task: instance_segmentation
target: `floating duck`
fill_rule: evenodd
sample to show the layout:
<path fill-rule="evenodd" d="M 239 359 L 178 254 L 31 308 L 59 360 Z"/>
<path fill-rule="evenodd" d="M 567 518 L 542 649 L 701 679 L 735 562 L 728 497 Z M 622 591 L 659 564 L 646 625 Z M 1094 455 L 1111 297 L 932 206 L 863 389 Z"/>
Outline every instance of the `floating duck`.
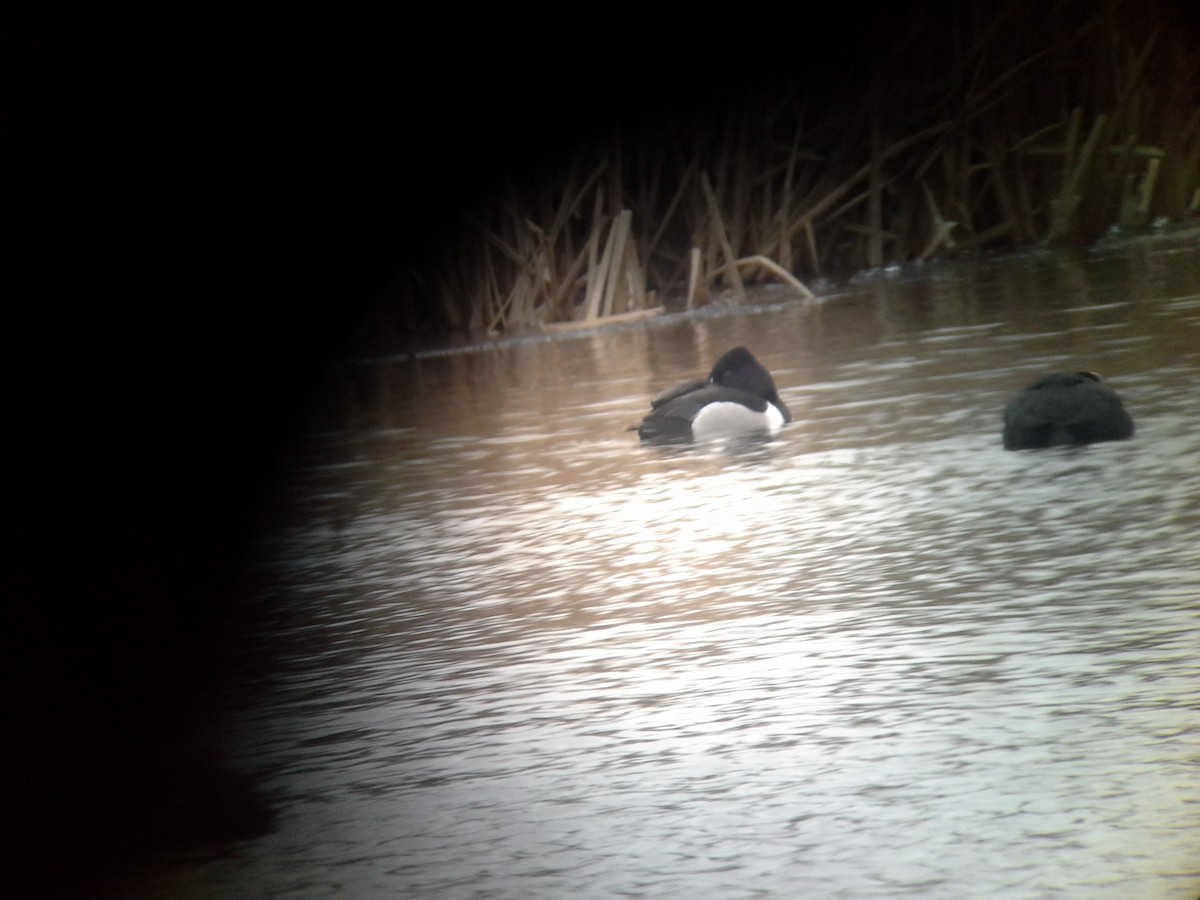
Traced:
<path fill-rule="evenodd" d="M 1115 391 L 1101 382 L 1099 376 L 1091 372 L 1055 373 L 1042 376 L 1014 397 L 1009 403 L 1004 413 L 1003 446 L 1009 450 L 1039 448 L 1127 439 L 1134 435 L 1134 424 Z"/>
<path fill-rule="evenodd" d="M 673 441 L 708 438 L 715 435 L 774 431 L 792 420 L 791 412 L 780 398 L 770 372 L 744 347 L 736 347 L 723 354 L 716 363 L 707 379 L 692 379 L 661 393 L 651 401 L 651 411 L 636 428 L 642 440 Z"/>

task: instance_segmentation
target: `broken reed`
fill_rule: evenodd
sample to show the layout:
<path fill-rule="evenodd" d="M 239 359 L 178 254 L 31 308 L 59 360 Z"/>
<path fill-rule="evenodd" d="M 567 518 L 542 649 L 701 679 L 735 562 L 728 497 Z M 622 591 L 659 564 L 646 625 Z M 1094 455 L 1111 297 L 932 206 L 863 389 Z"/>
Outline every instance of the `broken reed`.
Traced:
<path fill-rule="evenodd" d="M 745 281 L 782 280 L 802 296 L 812 296 L 793 272 L 806 277 L 1031 242 L 1084 244 L 1113 228 L 1138 229 L 1159 217 L 1176 221 L 1200 215 L 1200 51 L 1166 19 L 1107 0 L 1086 21 L 1046 21 L 1034 46 L 1019 5 L 999 3 L 927 29 L 922 21 L 889 40 L 890 50 L 865 83 L 851 84 L 818 115 L 798 89 L 749 101 L 659 130 L 647 127 L 618 136 L 600 153 L 579 153 L 558 177 L 545 180 L 534 192 L 512 189 L 481 213 L 437 280 L 444 326 L 492 333 L 538 327 L 552 329 L 653 314 L 666 294 L 686 287 L 686 307 L 704 304 L 715 285 L 745 300 Z M 939 35 L 940 46 L 927 47 L 929 33 Z"/>

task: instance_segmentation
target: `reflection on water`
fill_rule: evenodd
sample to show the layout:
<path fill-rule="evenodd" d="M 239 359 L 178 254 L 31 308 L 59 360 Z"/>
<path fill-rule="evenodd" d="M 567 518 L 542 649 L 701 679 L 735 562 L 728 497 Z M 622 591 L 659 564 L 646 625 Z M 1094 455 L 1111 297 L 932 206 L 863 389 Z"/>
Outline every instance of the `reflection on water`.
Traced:
<path fill-rule="evenodd" d="M 230 858 L 197 867 L 189 884 L 202 896 L 517 898 L 702 896 L 1195 898 L 1200 891 L 1200 542 L 1200 431 L 1200 249 L 1178 238 L 1069 258 L 1052 254 L 865 285 L 813 309 L 781 300 L 756 310 L 416 359 L 361 361 L 345 370 L 338 404 L 298 449 L 283 520 L 264 548 L 265 601 L 279 612 L 273 632 L 256 637 L 280 662 L 244 704 L 237 755 L 244 770 L 261 774 L 280 805 L 279 830 Z M 646 447 L 628 432 L 658 389 L 705 370 L 725 348 L 747 344 L 771 371 L 797 421 L 773 437 L 681 448 Z M 1123 396 L 1139 427 L 1135 441 L 1013 454 L 1000 449 L 1000 412 L 1009 395 L 1043 370 L 1098 369 Z"/>

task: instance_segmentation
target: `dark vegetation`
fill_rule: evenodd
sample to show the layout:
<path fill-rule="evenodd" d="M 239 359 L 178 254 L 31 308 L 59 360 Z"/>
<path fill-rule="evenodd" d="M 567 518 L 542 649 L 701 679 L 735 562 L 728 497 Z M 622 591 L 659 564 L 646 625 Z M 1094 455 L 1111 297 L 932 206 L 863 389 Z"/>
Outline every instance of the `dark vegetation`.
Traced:
<path fill-rule="evenodd" d="M 831 20 L 829 30 L 850 28 L 862 46 L 852 55 L 845 34 L 806 33 L 793 47 L 763 47 L 762 55 L 787 53 L 790 60 L 759 73 L 730 71 L 728 89 L 691 106 L 684 100 L 638 107 L 610 129 L 598 128 L 535 171 L 509 178 L 465 215 L 461 231 L 437 253 L 414 261 L 392 287 L 392 326 L 497 333 L 643 314 L 670 298 L 690 308 L 721 287 L 743 301 L 746 282 L 781 279 L 805 295 L 803 280 L 893 263 L 1025 245 L 1088 243 L 1114 229 L 1133 233 L 1155 222 L 1177 222 L 1200 215 L 1200 48 L 1192 10 L 1168 2 L 913 3 L 860 22 Z M 823 40 L 847 52 L 803 60 Z"/>

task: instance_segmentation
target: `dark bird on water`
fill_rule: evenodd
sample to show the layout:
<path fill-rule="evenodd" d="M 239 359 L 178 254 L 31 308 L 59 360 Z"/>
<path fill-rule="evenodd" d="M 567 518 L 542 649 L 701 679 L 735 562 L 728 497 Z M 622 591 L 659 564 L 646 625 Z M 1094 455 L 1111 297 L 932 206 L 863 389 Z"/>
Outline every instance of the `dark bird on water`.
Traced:
<path fill-rule="evenodd" d="M 1091 372 L 1055 373 L 1042 376 L 1014 397 L 1009 403 L 1004 413 L 1003 446 L 1009 450 L 1040 448 L 1062 445 L 1074 445 L 1126 439 L 1134 435 L 1134 424 L 1115 391 L 1101 382 L 1099 376 Z"/>
<path fill-rule="evenodd" d="M 643 440 L 678 441 L 707 438 L 715 435 L 761 431 L 770 432 L 793 420 L 790 412 L 779 396 L 774 381 L 765 367 L 745 347 L 735 347 L 719 357 L 707 379 L 694 379 L 675 386 L 660 394 L 651 401 L 651 411 L 636 429 Z"/>

